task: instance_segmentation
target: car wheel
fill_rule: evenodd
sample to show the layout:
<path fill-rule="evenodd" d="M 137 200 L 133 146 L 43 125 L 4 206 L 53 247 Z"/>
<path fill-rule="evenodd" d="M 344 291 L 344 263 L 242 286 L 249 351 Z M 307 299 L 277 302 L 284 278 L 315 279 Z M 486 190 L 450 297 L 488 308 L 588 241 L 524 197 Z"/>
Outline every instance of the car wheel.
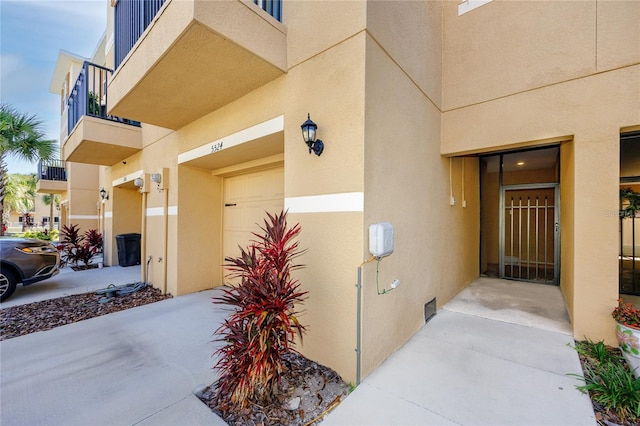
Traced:
<path fill-rule="evenodd" d="M 0 271 L 0 302 L 4 301 L 10 297 L 16 289 L 17 281 L 14 273 L 6 268 L 2 267 Z"/>

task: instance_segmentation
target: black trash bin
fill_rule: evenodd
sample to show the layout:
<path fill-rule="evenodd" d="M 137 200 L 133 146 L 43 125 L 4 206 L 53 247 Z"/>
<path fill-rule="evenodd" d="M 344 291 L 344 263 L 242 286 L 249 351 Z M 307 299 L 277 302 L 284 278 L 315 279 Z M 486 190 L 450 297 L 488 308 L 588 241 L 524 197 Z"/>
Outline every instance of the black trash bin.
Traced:
<path fill-rule="evenodd" d="M 118 255 L 118 262 L 119 266 L 130 266 L 139 265 L 141 262 L 141 257 L 140 244 L 141 234 L 137 233 L 129 233 L 123 234 L 116 235 L 116 239 Z"/>

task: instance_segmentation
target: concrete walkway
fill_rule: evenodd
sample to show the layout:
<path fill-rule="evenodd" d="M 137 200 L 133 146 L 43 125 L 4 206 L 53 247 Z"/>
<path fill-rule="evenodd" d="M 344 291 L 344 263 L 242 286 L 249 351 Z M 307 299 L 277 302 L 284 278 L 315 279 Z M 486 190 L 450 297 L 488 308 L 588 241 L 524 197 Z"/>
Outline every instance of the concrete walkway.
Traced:
<path fill-rule="evenodd" d="M 560 293 L 556 287 L 480 279 L 466 289 L 445 307 L 407 343 L 374 372 L 330 414 L 323 424 L 334 425 L 585 425 L 596 424 L 589 399 L 575 389 L 577 380 L 565 374 L 581 372 L 578 356 L 567 344 L 573 343 Z M 208 290 L 0 342 L 0 425 L 205 425 L 225 424 L 192 394 L 194 388 L 214 382 L 212 333 L 227 314 L 210 300 L 220 290 Z M 85 272 L 100 289 L 109 284 L 105 269 Z"/>
<path fill-rule="evenodd" d="M 331 414 L 322 425 L 596 425 L 594 415 L 589 398 L 574 388 L 578 381 L 566 373 L 581 373 L 580 363 L 575 350 L 568 346 L 574 343 L 560 291 L 557 287 L 481 278 L 468 287 L 446 306 L 407 343 L 381 365 L 339 406 Z"/>

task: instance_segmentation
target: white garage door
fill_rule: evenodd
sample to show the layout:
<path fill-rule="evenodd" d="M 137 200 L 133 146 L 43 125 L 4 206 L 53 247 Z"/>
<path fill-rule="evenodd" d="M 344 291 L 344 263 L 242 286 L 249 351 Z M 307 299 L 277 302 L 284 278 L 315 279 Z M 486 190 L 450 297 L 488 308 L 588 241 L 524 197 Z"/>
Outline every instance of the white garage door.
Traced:
<path fill-rule="evenodd" d="M 239 253 L 238 245 L 245 247 L 249 244 L 250 240 L 255 239 L 251 232 L 259 232 L 258 224 L 262 227 L 266 216 L 265 212 L 272 214 L 281 212 L 284 207 L 284 171 L 283 167 L 271 169 L 225 178 L 224 183 L 224 221 L 223 250 L 224 258 L 231 257 L 237 257 Z"/>

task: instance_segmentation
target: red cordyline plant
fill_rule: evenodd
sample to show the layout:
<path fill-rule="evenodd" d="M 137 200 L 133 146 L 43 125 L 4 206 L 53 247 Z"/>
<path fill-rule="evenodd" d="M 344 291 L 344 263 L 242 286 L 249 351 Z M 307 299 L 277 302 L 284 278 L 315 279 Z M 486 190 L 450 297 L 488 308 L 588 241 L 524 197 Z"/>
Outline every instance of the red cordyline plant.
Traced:
<path fill-rule="evenodd" d="M 618 299 L 619 306 L 615 308 L 612 314 L 614 320 L 621 324 L 625 325 L 632 328 L 636 328 L 640 329 L 640 311 L 631 304 L 629 303 L 624 303 L 622 299 Z"/>
<path fill-rule="evenodd" d="M 60 242 L 59 249 L 61 252 L 61 260 L 64 264 L 69 263 L 77 265 L 80 262 L 88 266 L 93 256 L 102 252 L 103 248 L 103 237 L 97 230 L 93 229 L 87 230 L 84 235 L 80 234 L 80 229 L 78 224 L 73 224 L 70 226 L 64 225 L 60 233 Z"/>
<path fill-rule="evenodd" d="M 251 402 L 266 404 L 270 402 L 284 371 L 283 354 L 294 351 L 296 334 L 301 340 L 305 328 L 298 320 L 294 304 L 303 302 L 307 293 L 299 289 L 300 283 L 291 277 L 291 272 L 302 266 L 291 263 L 299 255 L 298 242 L 293 241 L 301 229 L 298 223 L 289 229 L 287 225 L 286 212 L 273 216 L 269 213 L 260 232 L 252 234 L 258 239 L 245 249 L 240 246 L 240 257 L 227 259 L 228 278 L 241 280 L 239 284 L 225 290 L 222 296 L 214 298 L 214 303 L 222 303 L 234 307 L 234 311 L 217 330 L 218 340 L 225 344 L 213 354 L 220 358 L 214 367 L 221 373 L 216 383 L 216 399 L 222 414 L 236 407 L 245 407 Z"/>

